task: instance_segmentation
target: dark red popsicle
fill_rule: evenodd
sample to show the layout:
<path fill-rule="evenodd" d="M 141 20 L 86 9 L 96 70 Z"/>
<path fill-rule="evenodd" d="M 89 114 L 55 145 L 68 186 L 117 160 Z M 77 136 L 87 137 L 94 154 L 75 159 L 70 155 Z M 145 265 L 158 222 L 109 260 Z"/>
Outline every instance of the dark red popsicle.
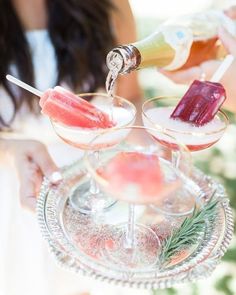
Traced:
<path fill-rule="evenodd" d="M 195 80 L 191 85 L 183 97 L 180 101 L 171 115 L 171 118 L 176 119 L 194 124 L 196 126 L 201 126 L 211 121 L 214 117 L 226 98 L 226 93 L 224 87 L 219 83 L 207 81 L 203 81 Z"/>

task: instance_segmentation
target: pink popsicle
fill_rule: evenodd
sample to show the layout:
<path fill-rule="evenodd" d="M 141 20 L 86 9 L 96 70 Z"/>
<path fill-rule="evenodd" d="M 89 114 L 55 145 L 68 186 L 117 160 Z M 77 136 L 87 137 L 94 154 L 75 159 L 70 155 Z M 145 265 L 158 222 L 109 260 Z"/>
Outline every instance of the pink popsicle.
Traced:
<path fill-rule="evenodd" d="M 49 116 L 54 120 L 69 126 L 87 128 L 110 128 L 116 124 L 111 120 L 109 118 L 108 114 L 107 114 L 84 99 L 80 97 L 61 87 L 57 86 L 53 89 L 49 89 L 43 93 L 39 90 L 16 78 L 10 75 L 6 75 L 6 77 L 9 81 L 30 92 L 39 97 L 40 97 L 39 105 L 40 105 L 42 109 L 42 113 Z"/>
<path fill-rule="evenodd" d="M 77 96 L 69 91 L 61 87 L 58 86 L 53 89 L 49 89 L 41 96 L 39 104 L 42 108 L 42 113 L 57 121 L 69 126 L 79 127 L 86 128 L 109 128 L 115 125 L 109 118 L 108 114 L 107 114 L 96 107 L 82 98 Z"/>

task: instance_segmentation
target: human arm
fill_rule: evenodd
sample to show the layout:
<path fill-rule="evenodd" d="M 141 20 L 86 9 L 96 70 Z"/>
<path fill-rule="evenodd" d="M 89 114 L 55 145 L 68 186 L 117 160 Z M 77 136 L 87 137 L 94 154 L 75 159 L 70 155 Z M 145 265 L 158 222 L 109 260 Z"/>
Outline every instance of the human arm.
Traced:
<path fill-rule="evenodd" d="M 236 86 L 235 82 L 236 72 L 236 38 L 229 34 L 224 28 L 220 28 L 219 33 L 219 37 L 227 51 L 235 57 L 235 59 L 230 67 L 226 72 L 220 82 L 222 83 L 226 90 L 227 98 L 224 104 L 224 107 L 231 111 L 236 113 Z M 204 72 L 204 80 L 210 80 L 212 76 L 219 66 L 222 61 L 216 60 L 209 60 L 189 69 L 172 72 L 165 71 L 161 71 L 163 74 L 176 83 L 181 84 L 189 84 L 196 79 L 200 79 Z"/>
<path fill-rule="evenodd" d="M 33 211 L 35 209 L 36 201 L 36 197 L 38 194 L 40 186 L 44 175 L 50 179 L 54 172 L 59 171 L 49 154 L 46 147 L 41 143 L 37 141 L 33 140 L 25 140 L 5 139 L 1 139 L 0 144 L 0 148 L 1 158 L 5 157 L 6 155 L 12 159 L 18 176 L 20 185 L 19 189 L 20 201 L 21 205 L 26 208 Z"/>
<path fill-rule="evenodd" d="M 230 7 L 223 12 L 229 17 L 234 20 L 236 19 L 236 5 L 234 5 Z"/>

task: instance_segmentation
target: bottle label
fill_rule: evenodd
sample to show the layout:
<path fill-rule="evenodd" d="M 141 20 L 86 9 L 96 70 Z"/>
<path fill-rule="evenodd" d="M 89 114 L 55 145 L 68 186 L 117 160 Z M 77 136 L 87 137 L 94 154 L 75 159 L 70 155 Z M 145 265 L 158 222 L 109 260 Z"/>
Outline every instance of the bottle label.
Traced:
<path fill-rule="evenodd" d="M 234 21 L 224 14 L 223 11 L 217 10 L 210 10 L 204 12 L 191 14 L 187 15 L 182 15 L 181 17 L 173 18 L 168 20 L 163 24 L 166 26 L 176 26 L 176 25 L 188 28 L 193 32 L 194 41 L 201 41 L 206 40 L 217 37 L 219 27 L 222 26 L 230 33 L 235 36 L 236 34 L 236 27 Z"/>
<path fill-rule="evenodd" d="M 166 43 L 167 43 L 174 49 L 175 53 L 174 59 L 171 62 L 171 63 L 164 67 L 164 69 L 169 70 L 174 70 L 179 68 L 184 65 L 189 55 L 190 51 L 193 41 L 193 35 L 191 30 L 187 28 L 180 26 L 167 26 L 163 25 L 160 29 L 164 37 Z"/>

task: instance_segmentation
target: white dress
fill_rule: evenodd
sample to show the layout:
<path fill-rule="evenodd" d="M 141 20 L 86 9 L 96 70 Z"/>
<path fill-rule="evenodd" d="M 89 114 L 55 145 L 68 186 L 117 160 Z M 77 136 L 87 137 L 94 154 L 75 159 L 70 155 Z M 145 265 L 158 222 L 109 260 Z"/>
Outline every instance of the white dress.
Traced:
<path fill-rule="evenodd" d="M 73 295 L 80 294 L 81 291 L 89 291 L 91 295 L 142 294 L 149 294 L 144 291 L 129 290 L 121 288 L 112 287 L 66 271 L 58 267 L 48 251 L 46 243 L 42 238 L 40 233 L 35 214 L 27 211 L 21 208 L 19 203 L 18 190 L 19 185 L 16 173 L 5 159 L 0 159 L 0 226 L 0 295 Z M 45 143 L 48 147 L 50 153 L 56 163 L 60 166 L 68 164 L 78 158 L 82 154 L 78 150 L 63 143 L 54 133 L 48 119 L 43 116 L 36 118 L 22 110 L 13 124 L 17 130 L 17 136 L 24 138 L 33 138 Z M 36 87 L 43 91 L 50 87 L 54 86 L 56 82 L 57 67 L 54 50 L 46 30 L 39 30 L 25 33 L 31 49 L 36 80 Z M 4 109 L 4 114 L 5 118 L 9 117 L 12 112 L 12 108 L 9 98 L 3 89 L 0 89 L 0 110 Z M 11 71 L 14 73 L 14 66 Z"/>

